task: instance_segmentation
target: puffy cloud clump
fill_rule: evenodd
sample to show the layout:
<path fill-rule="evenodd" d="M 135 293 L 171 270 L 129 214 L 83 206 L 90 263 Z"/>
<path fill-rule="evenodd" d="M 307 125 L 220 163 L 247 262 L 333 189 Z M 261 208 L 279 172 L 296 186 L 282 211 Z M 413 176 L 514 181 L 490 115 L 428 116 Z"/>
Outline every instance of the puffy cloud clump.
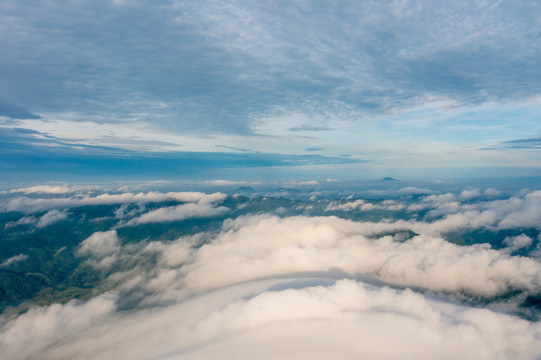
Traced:
<path fill-rule="evenodd" d="M 88 205 L 109 205 L 135 203 L 142 204 L 153 202 L 175 201 L 182 202 L 214 203 L 223 200 L 227 195 L 220 193 L 207 194 L 199 192 L 175 192 L 163 193 L 154 191 L 146 193 L 133 193 L 111 194 L 105 193 L 97 195 L 77 194 L 75 196 L 65 197 L 32 198 L 26 197 L 19 197 L 11 199 L 5 203 L 0 205 L 0 211 L 5 212 L 13 211 L 28 212 L 42 211 L 50 209 L 67 208 Z"/>
<path fill-rule="evenodd" d="M 110 255 L 115 253 L 119 251 L 120 247 L 117 232 L 114 230 L 103 232 L 96 232 L 82 242 L 80 247 L 77 253 L 82 256 L 88 255 L 92 255 L 100 257 Z"/>
<path fill-rule="evenodd" d="M 500 191 L 494 188 L 487 188 L 483 193 L 484 196 L 489 197 L 493 197 L 498 196 L 502 193 Z"/>
<path fill-rule="evenodd" d="M 7 223 L 4 227 L 6 229 L 16 226 L 23 225 L 34 225 L 37 229 L 44 228 L 60 221 L 64 220 L 68 218 L 69 214 L 66 210 L 58 210 L 54 209 L 49 211 L 37 218 L 34 216 L 26 216 L 21 218 L 17 221 L 12 221 Z"/>
<path fill-rule="evenodd" d="M 20 359 L 41 358 L 40 351 L 54 344 L 64 342 L 76 333 L 80 332 L 110 316 L 116 308 L 116 296 L 111 294 L 104 294 L 83 303 L 72 301 L 64 305 L 54 304 L 47 307 L 35 307 L 2 326 L 0 334 L 0 349 L 5 359 Z"/>
<path fill-rule="evenodd" d="M 16 221 L 7 222 L 3 229 L 8 229 L 16 226 L 23 225 L 33 225 L 37 224 L 38 219 L 36 217 L 32 216 L 25 216 Z"/>
<path fill-rule="evenodd" d="M 199 294 L 188 299 L 154 308 L 115 313 L 114 298 L 108 295 L 101 296 L 83 304 L 53 305 L 47 308 L 35 309 L 11 322 L 0 335 L 0 348 L 5 356 L 14 359 L 32 358 L 47 359 L 217 359 L 259 358 L 266 359 L 326 359 L 330 358 L 349 359 L 367 358 L 388 359 L 405 358 L 428 359 L 532 359 L 539 355 L 540 324 L 483 309 L 470 308 L 434 300 L 412 291 L 376 287 L 352 280 L 341 280 L 333 284 L 304 286 L 302 277 L 285 280 L 263 280 Z"/>
<path fill-rule="evenodd" d="M 199 202 L 197 203 L 191 203 L 179 205 L 171 207 L 163 207 L 143 214 L 129 221 L 126 225 L 136 225 L 155 222 L 163 222 L 178 221 L 190 218 L 211 217 L 221 215 L 229 211 L 229 208 L 222 206 L 216 207 L 209 203 L 205 202 Z"/>
<path fill-rule="evenodd" d="M 64 220 L 68 218 L 68 213 L 65 211 L 54 210 L 50 210 L 39 218 L 36 227 L 41 228 L 46 227 L 62 220 Z"/>
<path fill-rule="evenodd" d="M 345 211 L 350 211 L 355 209 L 366 210 L 372 210 L 375 208 L 374 204 L 368 203 L 367 203 L 362 199 L 358 199 L 358 200 L 342 203 L 336 202 L 332 202 L 326 207 L 325 211 L 334 211 L 338 210 Z"/>
<path fill-rule="evenodd" d="M 326 272 L 337 269 L 353 276 L 370 274 L 383 281 L 397 285 L 419 287 L 435 291 L 460 292 L 482 296 L 493 296 L 514 289 L 541 290 L 541 264 L 533 259 L 510 256 L 503 252 L 491 249 L 489 245 L 459 246 L 448 242 L 438 236 L 421 234 L 407 241 L 395 241 L 392 236 L 373 237 L 374 230 L 400 229 L 396 224 L 359 223 L 332 217 L 298 217 L 280 218 L 273 216 L 263 215 L 244 217 L 227 222 L 222 232 L 213 241 L 200 247 L 194 256 L 194 261 L 186 266 L 186 283 L 194 287 L 212 288 L 254 279 L 304 272 Z"/>
<path fill-rule="evenodd" d="M 37 186 L 15 189 L 11 190 L 10 193 L 38 194 L 64 194 L 74 192 L 76 189 L 67 185 L 55 185 L 57 186 L 49 185 L 37 185 Z"/>
<path fill-rule="evenodd" d="M 89 257 L 89 263 L 98 268 L 106 268 L 114 264 L 114 263 L 118 258 L 118 254 L 121 248 L 119 239 L 118 238 L 116 230 L 111 230 L 104 232 L 96 232 L 82 242 L 76 253 L 78 256 Z"/>
<path fill-rule="evenodd" d="M 459 196 L 459 199 L 463 201 L 467 201 L 481 196 L 481 194 L 479 190 L 477 189 L 466 189 L 462 191 Z"/>
<path fill-rule="evenodd" d="M 407 209 L 413 212 L 424 210 L 429 210 L 425 216 L 426 222 L 434 222 L 434 219 L 453 220 L 463 219 L 454 227 L 445 231 L 452 231 L 461 228 L 475 229 L 480 228 L 499 229 L 536 228 L 541 229 L 541 191 L 526 192 L 506 199 L 491 200 L 479 198 L 480 194 L 477 189 L 472 190 L 464 190 L 458 197 L 450 193 L 438 195 L 431 195 L 423 198 L 418 202 L 409 205 Z M 491 190 L 491 196 L 495 196 L 496 192 Z"/>
<path fill-rule="evenodd" d="M 345 202 L 335 201 L 330 202 L 328 206 L 325 209 L 325 211 L 351 211 L 357 209 L 368 212 L 374 210 L 379 210 L 396 211 L 405 209 L 407 207 L 405 205 L 393 200 L 385 200 L 378 203 L 369 203 L 362 199 L 357 199 L 357 200 Z"/>
<path fill-rule="evenodd" d="M 507 247 L 508 252 L 513 252 L 519 250 L 523 248 L 528 247 L 532 244 L 533 240 L 533 239 L 528 236 L 524 234 L 522 234 L 517 236 L 511 237 L 506 237 L 503 242 Z"/>
<path fill-rule="evenodd" d="M 28 259 L 28 255 L 24 254 L 18 254 L 7 259 L 1 263 L 0 262 L 0 267 L 6 267 L 11 265 Z"/>

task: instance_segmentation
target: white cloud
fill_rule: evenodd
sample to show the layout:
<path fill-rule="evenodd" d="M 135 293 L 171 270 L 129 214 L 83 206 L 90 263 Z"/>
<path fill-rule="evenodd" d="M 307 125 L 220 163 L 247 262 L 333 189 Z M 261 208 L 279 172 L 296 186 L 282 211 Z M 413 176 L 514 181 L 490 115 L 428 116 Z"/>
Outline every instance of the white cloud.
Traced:
<path fill-rule="evenodd" d="M 450 193 L 438 195 L 431 195 L 424 197 L 421 201 L 414 203 L 408 207 L 408 210 L 413 211 L 417 211 L 426 209 L 435 208 L 441 212 L 442 207 L 450 208 L 458 210 L 459 203 L 455 200 L 457 200 L 456 196 Z M 448 209 L 443 209 L 443 213 L 449 213 Z"/>
<path fill-rule="evenodd" d="M 213 186 L 235 186 L 245 185 L 260 184 L 262 183 L 256 182 L 239 181 L 221 180 L 208 180 L 203 182 L 205 183 L 205 184 Z"/>
<path fill-rule="evenodd" d="M 21 225 L 34 225 L 38 228 L 43 228 L 53 224 L 59 221 L 67 219 L 69 214 L 66 210 L 62 211 L 54 209 L 47 212 L 38 218 L 31 216 L 27 216 L 23 217 L 16 221 L 12 221 L 7 223 L 4 227 L 6 229 L 16 226 Z"/>
<path fill-rule="evenodd" d="M 333 201 L 326 207 L 325 211 L 350 211 L 356 209 L 363 211 L 381 210 L 396 211 L 401 210 L 406 208 L 405 205 L 399 203 L 393 200 L 385 200 L 377 204 L 373 203 L 367 203 L 364 199 L 359 199 L 354 201 L 348 202 Z"/>
<path fill-rule="evenodd" d="M 491 197 L 499 196 L 501 193 L 501 192 L 494 188 L 488 188 L 483 192 L 484 196 Z"/>
<path fill-rule="evenodd" d="M 327 359 L 331 358 L 348 359 L 368 358 L 389 359 L 403 358 L 432 359 L 460 358 L 469 359 L 532 359 L 539 355 L 538 340 L 541 335 L 541 325 L 510 316 L 483 309 L 470 308 L 434 300 L 408 290 L 403 291 L 375 287 L 351 280 L 342 280 L 333 285 L 319 286 L 302 286 L 304 279 L 298 278 L 292 281 L 266 280 L 217 290 L 153 309 L 142 309 L 114 314 L 114 297 L 101 296 L 85 304 L 54 305 L 44 309 L 34 309 L 14 320 L 0 336 L 0 342 L 6 356 L 14 359 L 36 357 L 43 359 L 146 359 L 150 358 L 171 359 L 235 359 L 241 358 L 275 359 Z M 294 286 L 288 289 L 273 291 L 268 289 L 282 286 Z"/>
<path fill-rule="evenodd" d="M 150 242 L 143 250 L 143 252 L 156 252 L 161 254 L 160 259 L 160 263 L 167 267 L 172 267 L 179 266 L 193 259 L 193 253 L 194 251 L 193 246 L 199 241 L 199 237 L 196 235 L 190 238 L 183 237 L 173 242 L 168 243 L 156 242 L 158 241 Z"/>
<path fill-rule="evenodd" d="M 363 199 L 359 199 L 351 202 L 339 203 L 341 202 L 332 202 L 326 207 L 325 211 L 334 211 L 338 210 L 345 211 L 350 211 L 359 208 L 362 210 L 370 210 L 374 209 L 374 205 L 370 203 L 366 203 Z"/>
<path fill-rule="evenodd" d="M 104 232 L 96 232 L 82 242 L 79 249 L 78 248 L 77 254 L 81 256 L 88 256 L 103 257 L 114 254 L 120 250 L 120 243 L 117 234 L 116 230 L 112 230 Z"/>
<path fill-rule="evenodd" d="M 464 190 L 460 193 L 459 198 L 461 200 L 465 201 L 470 200 L 477 197 L 481 196 L 481 194 L 478 189 L 472 189 L 470 190 Z"/>
<path fill-rule="evenodd" d="M 39 218 L 38 222 L 36 226 L 36 227 L 41 228 L 46 227 L 55 223 L 62 220 L 67 219 L 68 215 L 69 214 L 65 211 L 54 210 L 50 210 Z"/>
<path fill-rule="evenodd" d="M 115 218 L 120 219 L 124 218 L 126 215 L 126 211 L 128 207 L 128 204 L 123 204 L 123 205 L 119 207 L 119 208 L 115 210 Z"/>
<path fill-rule="evenodd" d="M 300 272 L 325 272 L 337 268 L 349 274 L 370 274 L 382 280 L 396 285 L 419 287 L 435 291 L 462 292 L 474 295 L 491 296 L 505 292 L 512 288 L 536 291 L 541 289 L 541 264 L 529 258 L 511 257 L 486 245 L 460 246 L 450 243 L 435 235 L 423 234 L 404 242 L 394 241 L 392 237 L 386 236 L 375 239 L 370 237 L 373 233 L 400 229 L 399 224 L 358 223 L 331 217 L 293 217 L 281 219 L 273 216 L 253 216 L 226 222 L 222 233 L 213 241 L 199 248 L 192 263 L 185 266 L 187 284 L 194 287 L 212 288 L 254 279 Z M 420 234 L 425 225 L 404 223 L 402 229 L 410 227 Z"/>
<path fill-rule="evenodd" d="M 138 217 L 131 220 L 126 225 L 135 225 L 156 222 L 164 222 L 184 220 L 190 218 L 209 217 L 221 215 L 229 211 L 230 209 L 223 206 L 215 207 L 208 203 L 191 203 L 179 205 L 171 207 L 163 207 L 156 210 L 153 210 L 143 214 Z"/>
<path fill-rule="evenodd" d="M 75 188 L 65 185 L 59 185 L 55 186 L 49 185 L 40 185 L 36 186 L 16 189 L 11 190 L 10 193 L 38 194 L 63 194 L 75 192 Z"/>
<path fill-rule="evenodd" d="M 524 198 L 513 198 L 502 201 L 495 201 L 491 204 L 493 208 L 498 208 L 502 215 L 503 219 L 499 222 L 498 227 L 503 228 L 509 228 L 532 227 L 541 228 L 541 224 L 539 220 L 541 217 L 541 191 L 536 191 L 527 194 Z"/>
<path fill-rule="evenodd" d="M 7 223 L 6 224 L 4 227 L 5 229 L 9 229 L 8 228 L 20 225 L 25 225 L 36 224 L 38 220 L 33 216 L 25 216 L 16 221 L 12 221 Z"/>
<path fill-rule="evenodd" d="M 541 224 L 539 220 L 541 217 L 541 191 L 535 191 L 531 192 L 525 191 L 507 199 L 487 201 L 482 199 L 476 202 L 468 203 L 461 203 L 454 194 L 434 195 L 423 198 L 420 202 L 409 205 L 407 210 L 416 211 L 428 209 L 431 210 L 427 214 L 427 219 L 443 216 L 443 220 L 432 223 L 431 227 L 436 228 L 445 224 L 450 225 L 455 224 L 455 226 L 443 231 L 455 230 L 461 227 L 466 228 L 474 228 L 489 227 L 493 229 L 508 229 L 529 227 L 540 228 Z M 476 195 L 468 191 L 465 198 L 474 199 L 469 197 Z M 477 194 L 479 190 L 470 190 Z M 463 195 L 461 200 L 465 200 Z"/>
<path fill-rule="evenodd" d="M 533 240 L 525 234 L 522 234 L 517 236 L 511 237 L 506 237 L 503 242 L 507 247 L 508 252 L 513 252 L 523 248 L 531 245 Z"/>
<path fill-rule="evenodd" d="M 3 267 L 9 266 L 15 263 L 28 259 L 28 255 L 24 254 L 20 254 L 9 258 L 1 263 L 0 266 Z"/>
<path fill-rule="evenodd" d="M 350 280 L 341 280 L 333 286 L 283 290 L 279 292 L 266 292 L 247 300 L 239 300 L 212 314 L 198 325 L 197 330 L 207 335 L 224 333 L 237 334 L 222 347 L 232 352 L 233 345 L 250 338 L 256 341 L 247 351 L 254 355 L 263 350 L 271 352 L 275 358 L 294 358 L 298 357 L 315 358 L 415 358 L 422 359 L 445 358 L 451 354 L 452 358 L 492 358 L 505 359 L 514 357 L 525 358 L 536 353 L 536 338 L 541 330 L 541 326 L 532 327 L 525 321 L 483 310 L 458 308 L 431 301 L 408 290 L 401 292 L 387 288 L 373 289 Z M 526 339 L 521 340 L 521 331 L 526 333 Z"/>
<path fill-rule="evenodd" d="M 287 181 L 283 183 L 284 185 L 289 186 L 308 186 L 319 185 L 319 182 L 316 180 L 306 180 L 304 181 Z"/>
<path fill-rule="evenodd" d="M 536 259 L 511 255 L 514 251 L 530 246 L 534 241 L 524 234 L 505 239 L 506 249 L 494 250 L 487 244 L 461 246 L 445 241 L 440 234 L 450 231 L 488 227 L 495 230 L 507 224 L 526 224 L 535 220 L 527 215 L 541 207 L 541 192 L 534 192 L 504 200 L 463 203 L 453 194 L 425 196 L 419 203 L 419 209 L 440 211 L 439 218 L 428 217 L 423 221 L 406 220 L 371 222 L 358 222 L 332 217 L 252 215 L 226 220 L 220 232 L 204 232 L 170 241 L 146 241 L 140 244 L 121 245 L 116 231 L 95 232 L 81 243 L 76 255 L 87 257 L 91 264 L 104 268 L 117 261 L 123 271 L 110 274 L 105 284 L 120 292 L 119 298 L 109 294 L 98 296 L 86 303 L 71 303 L 33 309 L 8 321 L 7 317 L 1 318 L 0 350 L 7 358 L 72 359 L 236 359 L 241 358 L 320 359 L 397 358 L 532 359 L 540 356 L 541 324 L 490 310 L 437 300 L 441 296 L 469 299 L 483 297 L 487 300 L 514 290 L 537 293 L 541 292 L 541 263 Z M 151 222 L 202 216 L 229 210 L 215 204 L 220 197 L 192 196 L 195 201 L 150 211 L 131 221 Z M 126 293 L 142 297 L 129 311 L 114 311 Z M 400 209 L 405 205 L 395 201 L 382 201 L 369 205 Z M 363 200 L 351 200 L 337 205 L 360 208 L 367 203 Z M 383 234 L 410 230 L 418 234 L 410 238 Z M 129 208 L 121 206 L 120 217 L 124 217 Z"/>
<path fill-rule="evenodd" d="M 375 208 L 392 211 L 397 211 L 405 209 L 406 207 L 405 205 L 393 200 L 385 200 L 375 206 L 377 207 Z"/>
<path fill-rule="evenodd" d="M 495 251 L 487 244 L 460 246 L 445 241 L 439 234 L 462 229 L 475 228 L 495 223 L 494 214 L 488 212 L 455 214 L 430 223 L 400 220 L 393 222 L 356 222 L 330 217 L 305 217 L 301 216 L 282 218 L 270 215 L 248 216 L 225 221 L 222 232 L 216 235 L 202 233 L 206 239 L 184 237 L 169 245 L 151 242 L 145 250 L 161 252 L 160 266 L 166 269 L 182 265 L 180 272 L 163 273 L 159 281 L 163 287 L 168 280 L 172 296 L 181 288 L 210 289 L 256 279 L 303 272 L 326 272 L 338 270 L 350 275 L 367 274 L 390 284 L 427 289 L 432 291 L 491 297 L 513 289 L 536 291 L 541 290 L 541 264 L 530 258 L 511 256 L 508 250 Z M 401 233 L 408 230 L 418 233 L 412 238 L 399 236 L 379 235 L 391 232 Z M 132 274 L 126 273 L 126 280 L 132 276 L 139 277 L 141 273 Z M 195 243 L 203 245 L 194 249 Z M 144 287 L 139 280 L 134 283 Z M 152 272 L 144 276 L 154 276 Z"/>
<path fill-rule="evenodd" d="M 104 294 L 84 303 L 72 301 L 64 305 L 56 304 L 46 307 L 35 307 L 10 322 L 3 325 L 0 337 L 0 347 L 4 358 L 9 359 L 18 359 L 39 358 L 39 352 L 54 344 L 65 341 L 71 337 L 77 332 L 81 331 L 98 322 L 103 320 L 116 309 L 115 301 L 116 297 L 110 294 Z"/>
<path fill-rule="evenodd" d="M 59 208 L 67 208 L 86 205 L 108 205 L 132 203 L 144 204 L 151 202 L 177 201 L 180 202 L 190 202 L 211 203 L 223 200 L 227 195 L 220 193 L 207 194 L 199 192 L 170 192 L 166 193 L 154 192 L 136 193 L 110 194 L 106 193 L 95 196 L 79 194 L 79 196 L 52 198 L 36 198 L 20 197 L 12 199 L 3 204 L 0 204 L 0 211 L 8 212 L 11 211 L 20 211 L 29 212 Z"/>

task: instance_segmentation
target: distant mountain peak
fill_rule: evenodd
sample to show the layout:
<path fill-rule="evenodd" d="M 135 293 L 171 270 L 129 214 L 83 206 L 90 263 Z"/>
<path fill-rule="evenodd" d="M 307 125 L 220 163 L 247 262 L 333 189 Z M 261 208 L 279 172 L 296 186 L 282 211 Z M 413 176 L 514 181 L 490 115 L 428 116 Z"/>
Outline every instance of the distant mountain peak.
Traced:
<path fill-rule="evenodd" d="M 379 181 L 386 182 L 396 182 L 400 181 L 391 177 L 385 177 L 383 178 Z"/>

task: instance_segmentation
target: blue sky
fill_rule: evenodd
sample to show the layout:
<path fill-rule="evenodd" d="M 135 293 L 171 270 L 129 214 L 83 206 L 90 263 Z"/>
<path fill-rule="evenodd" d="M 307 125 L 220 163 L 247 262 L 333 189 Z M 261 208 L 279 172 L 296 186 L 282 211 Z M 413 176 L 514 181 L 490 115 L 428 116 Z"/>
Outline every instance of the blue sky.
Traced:
<path fill-rule="evenodd" d="M 57 180 L 106 176 L 151 178 L 178 177 L 232 178 L 239 177 L 343 178 L 392 176 L 407 177 L 534 175 L 541 173 L 541 4 L 529 1 L 274 1 L 266 3 L 259 1 L 25 1 L 5 0 L 0 3 L 0 171 L 5 179 Z"/>

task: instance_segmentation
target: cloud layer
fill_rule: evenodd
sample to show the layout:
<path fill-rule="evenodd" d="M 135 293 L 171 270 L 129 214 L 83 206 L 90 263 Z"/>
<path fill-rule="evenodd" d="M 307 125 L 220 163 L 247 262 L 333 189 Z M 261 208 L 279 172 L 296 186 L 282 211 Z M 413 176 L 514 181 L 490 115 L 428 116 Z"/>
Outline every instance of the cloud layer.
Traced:
<path fill-rule="evenodd" d="M 172 207 L 163 207 L 159 209 L 151 211 L 131 220 L 126 224 L 131 225 L 135 225 L 156 222 L 166 222 L 182 220 L 189 218 L 206 217 L 221 215 L 229 211 L 229 208 L 222 206 L 218 207 L 214 207 L 210 204 L 206 203 L 190 203 L 188 204 L 180 205 Z"/>
<path fill-rule="evenodd" d="M 506 198 L 494 190 L 488 192 L 470 188 L 466 191 L 380 200 L 352 198 L 293 200 L 196 193 L 160 193 L 84 195 L 46 195 L 36 198 L 22 197 L 26 202 L 12 202 L 30 211 L 35 204 L 51 206 L 58 203 L 40 202 L 63 199 L 63 206 L 111 205 L 118 216 L 109 218 L 109 227 L 86 235 L 72 250 L 81 263 L 102 278 L 89 300 L 31 308 L 24 314 L 7 313 L 1 316 L 0 349 L 8 359 L 167 359 L 310 358 L 319 359 L 398 358 L 531 359 L 540 357 L 541 327 L 534 305 L 527 317 L 523 306 L 541 293 L 541 264 L 535 254 L 539 227 L 528 215 L 541 205 L 539 193 L 526 191 Z M 168 240 L 144 227 L 191 217 L 223 215 L 217 225 Z M 460 245 L 446 241 L 445 233 L 478 230 L 497 232 L 513 228 L 497 247 L 487 243 Z M 15 267 L 34 260 L 31 254 L 19 254 L 2 261 L 2 267 Z M 351 220 L 346 217 L 385 214 L 381 220 Z M 131 230 L 151 234 L 140 241 L 130 237 Z M 294 209 L 315 214 L 289 215 Z M 152 203 L 157 207 L 150 210 L 138 206 Z"/>
<path fill-rule="evenodd" d="M 196 126 L 227 132 L 249 132 L 250 114 L 271 114 L 276 103 L 287 109 L 297 100 L 304 112 L 343 117 L 411 108 L 438 99 L 449 99 L 458 103 L 474 103 L 528 98 L 539 94 L 539 50 L 531 45 L 540 39 L 535 29 L 536 19 L 541 10 L 537 4 L 475 1 L 467 4 L 419 1 L 350 3 L 341 6 L 325 3 L 285 3 L 233 2 L 225 4 L 213 0 L 194 3 L 184 1 L 155 4 L 140 2 L 81 2 L 67 6 L 57 1 L 42 3 L 37 9 L 11 0 L 2 6 L 3 42 L 11 56 L 2 60 L 2 68 L 16 77 L 5 77 L 0 93 L 13 102 L 46 113 L 53 111 L 74 111 L 69 104 L 97 118 L 121 119 L 149 118 L 150 113 L 158 121 L 188 130 Z M 22 117 L 9 111 L 9 104 L 4 104 L 4 116 Z M 100 33 L 110 34 L 105 40 L 92 36 Z M 325 128 L 324 124 L 310 124 L 314 129 Z M 96 15 L 105 12 L 112 16 L 104 18 Z M 164 60 L 160 64 L 153 61 L 157 56 Z M 172 123 L 172 114 L 182 115 Z M 213 118 L 213 122 L 191 120 Z M 23 74 L 33 73 L 32 79 Z"/>
<path fill-rule="evenodd" d="M 143 204 L 151 202 L 163 202 L 167 201 L 188 202 L 198 202 L 204 204 L 220 201 L 225 198 L 226 194 L 216 193 L 207 195 L 199 192 L 172 192 L 166 193 L 152 192 L 146 193 L 137 193 L 107 194 L 107 193 L 96 195 L 83 194 L 78 196 L 68 197 L 37 198 L 19 197 L 10 200 L 6 203 L 0 205 L 0 210 L 5 212 L 14 211 L 31 212 L 59 208 L 66 208 L 87 205 L 99 205 L 122 204 L 132 203 Z"/>
<path fill-rule="evenodd" d="M 218 1 L 167 1 L 157 4 L 146 1 L 84 1 L 67 5 L 60 1 L 50 1 L 33 6 L 10 0 L 0 5 L 0 40 L 9 56 L 0 61 L 6 74 L 0 80 L 0 146 L 6 154 L 5 172 L 35 180 L 24 171 L 30 167 L 48 176 L 68 167 L 98 177 L 131 173 L 168 175 L 182 163 L 183 168 L 176 173 L 186 175 L 219 167 L 288 166 L 378 162 L 391 172 L 401 168 L 496 166 L 528 167 L 540 165 L 530 150 L 535 150 L 538 138 L 530 134 L 539 132 L 540 52 L 534 45 L 541 35 L 535 30 L 541 7 L 530 2 L 499 2 L 473 1 L 466 4 L 422 0 L 349 2 L 340 6 L 324 2 L 282 2 L 267 5 L 252 1 L 234 1 L 224 4 Z M 497 153 L 478 150 L 491 148 Z"/>
<path fill-rule="evenodd" d="M 30 312 L 18 318 L 0 339 L 4 354 L 13 358 L 67 359 L 90 358 L 144 359 L 151 357 L 170 359 L 209 359 L 218 357 L 225 359 L 244 357 L 297 359 L 302 358 L 324 359 L 333 356 L 345 359 L 368 358 L 390 359 L 404 356 L 425 359 L 441 358 L 488 359 L 531 359 L 539 355 L 538 348 L 541 326 L 523 320 L 481 309 L 466 308 L 425 298 L 408 290 L 398 291 L 387 288 L 376 288 L 350 280 L 342 280 L 331 286 L 314 286 L 276 291 L 261 291 L 261 286 L 246 285 L 227 290 L 219 290 L 175 305 L 127 314 L 112 315 L 115 298 L 105 294 L 85 304 L 56 305 Z"/>

